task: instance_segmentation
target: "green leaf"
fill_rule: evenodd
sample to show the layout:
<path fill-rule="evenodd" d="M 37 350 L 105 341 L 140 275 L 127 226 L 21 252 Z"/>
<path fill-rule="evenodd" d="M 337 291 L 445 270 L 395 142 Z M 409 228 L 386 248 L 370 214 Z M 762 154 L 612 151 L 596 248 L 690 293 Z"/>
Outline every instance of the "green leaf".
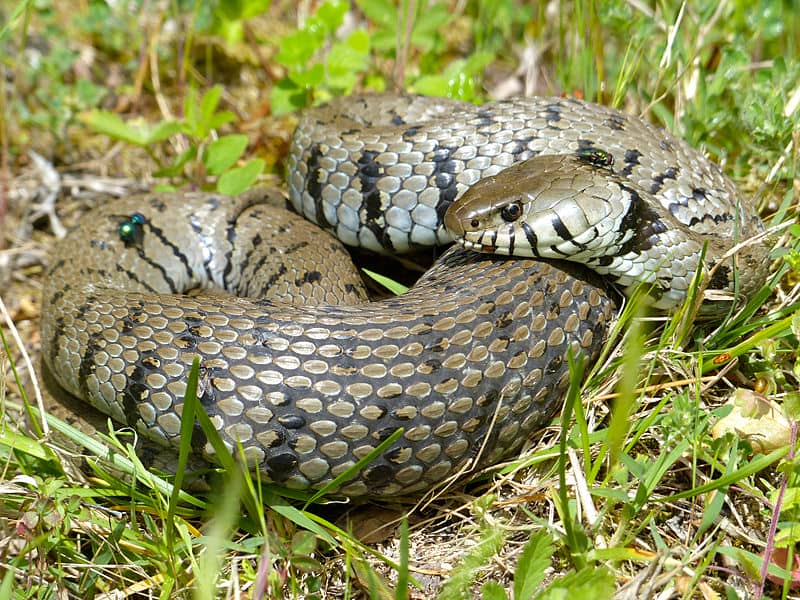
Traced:
<path fill-rule="evenodd" d="M 197 104 L 196 100 L 197 96 L 197 89 L 192 85 L 187 91 L 184 100 L 184 108 L 183 131 L 188 135 L 198 137 L 203 137 L 196 135 L 198 118 L 197 111 Z"/>
<path fill-rule="evenodd" d="M 272 89 L 270 95 L 270 104 L 273 116 L 278 116 L 303 108 L 309 104 L 310 96 L 308 91 L 304 88 L 300 87 L 290 79 L 286 78 L 278 82 Z"/>
<path fill-rule="evenodd" d="M 396 295 L 401 295 L 408 291 L 409 288 L 395 281 L 388 277 L 364 268 L 362 271 L 371 278 L 383 286 L 388 290 Z"/>
<path fill-rule="evenodd" d="M 271 0 L 245 0 L 241 16 L 244 19 L 248 19 L 262 14 L 268 11 L 271 5 Z"/>
<path fill-rule="evenodd" d="M 201 99 L 199 116 L 202 122 L 208 122 L 215 113 L 219 103 L 223 89 L 222 85 L 215 85 L 206 92 Z"/>
<path fill-rule="evenodd" d="M 222 126 L 223 125 L 236 120 L 236 115 L 230 111 L 221 111 L 212 115 L 207 122 L 206 126 L 209 132 Z"/>
<path fill-rule="evenodd" d="M 355 86 L 357 73 L 363 72 L 368 67 L 369 51 L 369 36 L 365 30 L 356 30 L 343 42 L 337 43 L 332 46 L 326 58 L 327 83 L 334 88 L 349 91 Z"/>
<path fill-rule="evenodd" d="M 291 556 L 291 562 L 292 568 L 304 573 L 310 573 L 308 574 L 319 573 L 323 568 L 320 562 L 313 558 L 308 556 Z"/>
<path fill-rule="evenodd" d="M 181 128 L 180 122 L 172 120 L 173 121 L 162 121 L 151 128 L 147 136 L 146 144 L 154 144 L 165 140 L 175 135 L 180 132 Z"/>
<path fill-rule="evenodd" d="M 328 33 L 334 33 L 342 23 L 345 15 L 349 9 L 349 2 L 327 1 L 320 6 L 316 12 L 316 16 L 326 29 Z"/>
<path fill-rule="evenodd" d="M 22 0 L 17 3 L 11 15 L 6 15 L 7 21 L 0 30 L 0 40 L 4 40 L 8 34 L 8 32 L 16 28 L 22 18 L 23 14 L 28 8 L 28 4 L 34 4 L 33 0 Z"/>
<path fill-rule="evenodd" d="M 308 531 L 301 530 L 293 533 L 291 544 L 291 551 L 296 556 L 310 556 L 317 548 L 317 538 Z"/>
<path fill-rule="evenodd" d="M 146 146 L 149 138 L 149 129 L 144 123 L 137 125 L 123 121 L 119 115 L 105 110 L 92 110 L 82 114 L 79 118 L 86 126 L 95 131 L 111 138 L 132 144 L 135 146 Z"/>
<path fill-rule="evenodd" d="M 195 158 L 197 154 L 197 146 L 191 146 L 183 152 L 173 161 L 171 165 L 157 171 L 154 175 L 157 177 L 174 177 L 179 175 L 187 163 Z"/>
<path fill-rule="evenodd" d="M 37 441 L 12 430 L 8 429 L 7 431 L 0 431 L 0 448 L 5 449 L 0 454 L 7 459 L 10 450 L 21 452 L 40 459 L 49 459 L 53 456 L 48 452 L 48 449 Z"/>
<path fill-rule="evenodd" d="M 265 12 L 270 8 L 271 0 L 219 0 L 215 8 L 215 15 L 220 19 L 229 21 L 240 20 L 244 20 L 261 14 Z"/>
<path fill-rule="evenodd" d="M 553 553 L 553 547 L 549 534 L 544 530 L 540 530 L 533 535 L 526 544 L 520 556 L 515 573 L 514 584 L 514 599 L 520 600 L 532 597 L 536 589 L 543 581 Z"/>
<path fill-rule="evenodd" d="M 439 36 L 438 31 L 453 19 L 453 15 L 448 7 L 444 3 L 440 3 L 428 7 L 420 13 L 414 25 L 411 40 L 414 46 L 425 51 L 431 50 L 435 45 Z"/>
<path fill-rule="evenodd" d="M 469 590 L 479 570 L 487 565 L 492 558 L 502 548 L 506 533 L 502 527 L 487 527 L 482 533 L 482 539 L 477 545 L 473 546 L 456 567 L 451 571 L 449 579 L 442 586 L 438 595 L 439 600 L 453 600 L 470 597 Z"/>
<path fill-rule="evenodd" d="M 300 30 L 284 36 L 281 40 L 279 53 L 275 57 L 276 62 L 291 69 L 304 68 L 319 50 L 324 42 L 324 36 L 304 30 Z"/>
<path fill-rule="evenodd" d="M 604 600 L 613 598 L 615 588 L 613 574 L 605 567 L 591 566 L 574 573 L 570 573 L 550 584 L 545 591 L 535 597 L 540 600 L 562 600 L 566 598 L 592 598 L 592 600 Z"/>
<path fill-rule="evenodd" d="M 374 32 L 371 37 L 371 45 L 377 50 L 386 53 L 395 51 L 397 39 L 395 31 L 387 29 L 381 29 Z"/>
<path fill-rule="evenodd" d="M 217 191 L 223 194 L 232 195 L 237 195 L 249 189 L 263 171 L 265 164 L 264 159 L 253 159 L 241 167 L 233 169 L 221 175 L 217 183 Z"/>
<path fill-rule="evenodd" d="M 508 600 L 508 597 L 503 587 L 499 583 L 492 581 L 486 581 L 481 588 L 481 596 L 482 600 Z"/>
<path fill-rule="evenodd" d="M 81 107 L 86 107 L 95 106 L 107 95 L 109 90 L 106 87 L 97 85 L 86 79 L 79 79 L 75 85 L 75 91 Z"/>
<path fill-rule="evenodd" d="M 246 148 L 248 143 L 248 136 L 240 134 L 222 136 L 207 146 L 203 154 L 202 160 L 209 174 L 214 175 L 220 175 L 231 167 L 240 159 Z"/>
<path fill-rule="evenodd" d="M 350 34 L 345 41 L 345 44 L 355 52 L 365 56 L 368 56 L 370 49 L 370 41 L 368 32 L 363 29 L 357 29 Z"/>
<path fill-rule="evenodd" d="M 244 39 L 244 22 L 239 19 L 230 20 L 226 19 L 219 19 L 215 28 L 216 32 L 224 38 L 226 45 L 231 46 L 241 43 Z"/>
<path fill-rule="evenodd" d="M 356 4 L 364 15 L 371 21 L 386 28 L 394 30 L 397 24 L 397 9 L 391 0 L 356 0 Z"/>
<path fill-rule="evenodd" d="M 338 545 L 337 541 L 322 527 L 312 520 L 313 516 L 291 505 L 283 498 L 268 490 L 265 490 L 264 495 L 265 503 L 273 510 L 297 525 L 306 529 L 322 538 L 335 547 Z"/>
<path fill-rule="evenodd" d="M 411 88 L 412 92 L 424 95 L 444 97 L 448 95 L 448 91 L 450 86 L 450 78 L 444 75 L 429 75 L 423 76 L 416 80 Z"/>
<path fill-rule="evenodd" d="M 302 88 L 314 88 L 320 85 L 324 79 L 325 73 L 323 65 L 319 63 L 315 63 L 306 69 L 290 72 L 289 76 L 293 82 Z"/>
<path fill-rule="evenodd" d="M 399 564 L 397 570 L 397 582 L 395 600 L 408 600 L 409 572 L 409 541 L 408 520 L 404 516 L 401 521 L 399 535 Z"/>

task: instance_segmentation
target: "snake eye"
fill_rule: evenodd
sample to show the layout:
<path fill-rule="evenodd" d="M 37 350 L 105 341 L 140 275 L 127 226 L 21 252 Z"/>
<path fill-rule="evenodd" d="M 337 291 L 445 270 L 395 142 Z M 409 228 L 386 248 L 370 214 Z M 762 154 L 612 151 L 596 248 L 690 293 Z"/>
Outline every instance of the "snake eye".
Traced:
<path fill-rule="evenodd" d="M 480 223 L 479 219 L 476 218 L 471 220 L 470 225 L 472 228 L 476 229 L 479 227 Z"/>
<path fill-rule="evenodd" d="M 500 214 L 504 221 L 508 222 L 512 222 L 518 220 L 522 213 L 522 208 L 520 202 L 514 202 L 503 207 Z"/>

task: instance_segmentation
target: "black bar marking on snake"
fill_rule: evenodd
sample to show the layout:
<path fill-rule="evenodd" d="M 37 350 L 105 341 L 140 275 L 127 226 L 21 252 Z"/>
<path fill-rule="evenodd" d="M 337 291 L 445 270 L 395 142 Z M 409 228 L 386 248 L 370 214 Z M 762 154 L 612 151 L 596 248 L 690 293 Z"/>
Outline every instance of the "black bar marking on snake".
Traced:
<path fill-rule="evenodd" d="M 228 282 L 229 276 L 233 270 L 233 262 L 231 259 L 237 238 L 236 229 L 237 223 L 234 221 L 227 224 L 225 237 L 228 242 L 228 249 L 225 253 L 224 263 L 225 267 L 222 274 L 222 285 L 228 290 Z M 211 269 L 212 260 L 205 260 L 204 267 L 208 281 L 215 281 Z"/>
<path fill-rule="evenodd" d="M 164 213 L 166 209 L 166 204 L 157 196 L 151 196 L 149 199 L 150 206 L 161 213 Z"/>
<path fill-rule="evenodd" d="M 432 152 L 430 160 L 434 163 L 433 176 L 434 183 L 439 191 L 439 200 L 437 204 L 437 213 L 440 206 L 444 205 L 449 206 L 455 200 L 458 195 L 458 186 L 455 178 L 455 174 L 457 170 L 457 162 L 450 157 L 456 149 L 448 146 L 437 146 Z"/>
<path fill-rule="evenodd" d="M 303 277 L 294 281 L 295 285 L 299 286 L 305 283 L 312 283 L 310 284 L 319 283 L 322 279 L 322 275 L 319 271 L 313 270 L 315 271 L 308 271 L 303 274 Z"/>
<path fill-rule="evenodd" d="M 297 252 L 297 251 L 309 246 L 309 243 L 306 241 L 303 241 L 292 244 L 285 249 L 285 254 L 291 254 Z"/>
<path fill-rule="evenodd" d="M 56 318 L 56 325 L 54 335 L 54 342 L 49 352 L 50 360 L 50 364 L 56 364 L 56 359 L 60 345 L 59 340 L 66 335 L 65 326 L 65 320 L 64 315 L 60 314 Z M 51 296 L 50 305 L 57 305 L 66 292 L 69 292 L 73 287 L 69 285 L 65 285 L 62 289 L 57 291 Z M 87 302 L 89 301 L 87 297 Z"/>
<path fill-rule="evenodd" d="M 288 429 L 300 429 L 306 425 L 306 420 L 304 417 L 297 415 L 286 415 L 280 416 L 277 420 L 281 425 Z"/>
<path fill-rule="evenodd" d="M 543 115 L 545 119 L 548 123 L 554 123 L 559 121 L 563 118 L 561 114 L 562 106 L 556 103 L 551 103 L 544 108 Z"/>
<path fill-rule="evenodd" d="M 363 223 L 371 231 L 384 247 L 390 250 L 395 250 L 390 236 L 386 230 L 382 227 L 380 223 L 375 220 Z"/>
<path fill-rule="evenodd" d="M 603 122 L 606 126 L 615 131 L 624 131 L 625 127 L 625 120 L 619 115 L 611 115 Z"/>
<path fill-rule="evenodd" d="M 269 428 L 269 432 L 274 435 L 274 438 L 265 443 L 265 447 L 271 448 L 275 448 L 285 443 L 286 443 L 286 437 L 285 430 L 279 427 Z M 287 443 L 293 449 L 295 449 L 297 445 L 297 440 L 292 440 Z"/>
<path fill-rule="evenodd" d="M 709 283 L 709 287 L 712 289 L 724 289 L 729 287 L 733 275 L 731 267 L 724 264 L 718 266 L 711 276 Z M 716 265 L 712 262 L 709 266 L 709 269 L 713 269 Z"/>
<path fill-rule="evenodd" d="M 391 240 L 385 229 L 381 192 L 377 187 L 377 181 L 383 174 L 383 170 L 377 161 L 378 151 L 363 150 L 356 162 L 358 169 L 358 177 L 363 200 L 362 205 L 362 226 L 370 230 L 381 243 L 391 247 Z"/>
<path fill-rule="evenodd" d="M 86 349 L 81 358 L 78 373 L 78 380 L 82 395 L 88 393 L 88 386 L 87 381 L 88 375 L 92 373 L 94 362 L 92 359 L 95 353 L 101 348 L 96 341 L 100 334 L 90 334 Z M 96 302 L 95 296 L 88 295 L 85 303 L 77 307 L 75 315 L 80 316 L 92 310 Z M 91 396 L 85 395 L 83 396 L 89 398 Z M 53 347 L 58 349 L 58 346 Z M 58 364 L 54 362 L 51 364 Z"/>
<path fill-rule="evenodd" d="M 400 446 L 396 448 L 385 453 L 384 456 L 385 459 L 391 462 L 398 463 L 402 460 L 404 456 L 410 449 L 406 446 Z"/>
<path fill-rule="evenodd" d="M 625 167 L 619 172 L 626 177 L 630 177 L 634 169 L 635 168 L 640 165 L 640 159 L 643 155 L 638 149 L 629 149 L 625 151 L 624 159 Z"/>
<path fill-rule="evenodd" d="M 506 328 L 514 322 L 513 313 L 511 312 L 506 312 L 499 316 L 494 322 L 495 328 L 500 329 Z"/>
<path fill-rule="evenodd" d="M 631 199 L 628 210 L 620 222 L 619 235 L 620 240 L 628 231 L 633 231 L 634 235 L 622 245 L 616 255 L 624 255 L 634 251 L 643 252 L 652 248 L 657 240 L 657 235 L 667 231 L 668 227 L 654 210 L 647 205 L 636 190 L 620 182 L 619 187 L 629 194 Z"/>
<path fill-rule="evenodd" d="M 424 128 L 420 125 L 416 125 L 418 126 L 413 126 L 409 128 L 402 132 L 402 137 L 404 141 L 410 141 L 419 134 L 419 132 Z"/>
<path fill-rule="evenodd" d="M 260 233 L 257 232 L 250 238 L 251 244 L 241 262 L 243 266 L 242 271 L 242 275 L 246 270 L 251 273 L 257 273 L 262 269 L 264 264 L 270 255 L 270 253 L 260 252 L 261 256 L 256 260 L 251 257 L 257 255 L 257 251 L 264 242 L 264 240 Z M 228 281 L 227 274 L 233 270 L 229 270 L 226 265 L 225 275 L 223 279 L 226 290 L 234 289 L 233 282 Z M 241 281 L 240 286 L 235 289 L 241 289 Z M 249 278 L 243 278 L 244 281 Z"/>
<path fill-rule="evenodd" d="M 551 220 L 551 225 L 555 231 L 563 240 L 568 241 L 572 241 L 573 236 L 569 230 L 566 226 L 561 218 L 559 214 L 554 214 Z"/>
<path fill-rule="evenodd" d="M 252 237 L 252 247 L 248 251 L 245 258 L 241 263 L 248 266 L 249 273 L 256 274 L 265 269 L 264 265 L 269 261 L 276 251 L 274 247 L 269 248 L 269 253 L 262 253 L 258 260 L 251 259 L 251 254 L 255 254 L 258 247 L 266 242 L 259 233 Z M 257 293 L 249 292 L 250 296 L 257 297 L 265 296 L 267 292 L 287 271 L 285 265 L 281 264 L 277 272 L 272 275 L 265 285 L 261 287 Z M 286 255 L 308 245 L 308 242 L 300 242 L 286 249 Z M 246 283 L 246 277 L 239 285 Z"/>
<path fill-rule="evenodd" d="M 452 201 L 450 202 L 443 201 L 440 195 L 439 203 L 438 201 L 435 209 L 437 216 L 437 223 L 443 223 L 444 221 L 445 214 L 447 210 L 452 203 Z"/>
<path fill-rule="evenodd" d="M 283 263 L 281 263 L 277 270 L 270 277 L 266 283 L 263 287 L 261 291 L 261 295 L 264 295 L 265 292 L 276 284 L 288 271 L 286 265 Z"/>
<path fill-rule="evenodd" d="M 384 483 L 391 479 L 393 470 L 389 465 L 377 465 L 373 464 L 364 469 L 362 475 L 365 481 L 371 484 L 376 485 Z M 382 439 L 386 439 L 393 431 L 387 435 Z"/>
<path fill-rule="evenodd" d="M 322 195 L 322 182 L 320 160 L 323 154 L 318 143 L 313 143 L 308 151 L 307 166 L 307 173 L 305 179 L 305 190 L 311 197 L 314 203 L 316 221 L 323 229 L 333 229 L 333 224 L 328 221 L 325 215 L 324 208 L 324 203 Z"/>
<path fill-rule="evenodd" d="M 287 479 L 291 473 L 291 470 L 297 465 L 298 461 L 297 457 L 293 454 L 289 452 L 279 454 L 268 457 L 265 461 L 268 473 L 276 482 L 280 483 Z"/>
<path fill-rule="evenodd" d="M 129 270 L 124 268 L 120 265 L 116 265 L 115 267 L 118 272 L 124 273 L 126 277 L 140 285 L 146 290 L 154 294 L 161 293 L 157 289 L 153 287 L 147 282 L 139 278 L 137 274 Z M 171 281 L 165 278 L 173 293 L 179 292 L 173 286 Z M 96 272 L 95 270 L 89 269 L 88 272 L 91 273 Z"/>
<path fill-rule="evenodd" d="M 606 267 L 612 264 L 614 257 L 608 255 L 604 255 L 597 258 L 595 262 L 598 266 Z"/>
<path fill-rule="evenodd" d="M 515 144 L 514 148 L 510 149 L 510 152 L 513 157 L 515 162 L 519 162 L 530 158 L 536 154 L 533 150 L 529 148 L 529 145 L 536 137 L 529 135 L 514 139 Z"/>
<path fill-rule="evenodd" d="M 508 231 L 508 254 L 513 256 L 515 247 L 515 229 L 513 226 L 509 226 Z"/>
<path fill-rule="evenodd" d="M 650 188 L 650 192 L 653 194 L 657 194 L 663 186 L 665 180 L 669 179 L 676 180 L 680 172 L 680 167 L 668 167 L 664 172 L 654 175 L 652 179 L 653 181 Z"/>
<path fill-rule="evenodd" d="M 63 315 L 58 315 L 55 320 L 55 328 L 54 343 L 48 354 L 49 354 L 50 360 L 47 366 L 57 364 L 56 360 L 58 355 L 58 350 L 60 346 L 57 342 L 66 335 L 65 326 L 65 319 Z M 82 392 L 83 390 L 83 385 L 80 385 Z M 87 398 L 87 395 L 82 397 Z"/>
<path fill-rule="evenodd" d="M 548 374 L 552 374 L 557 372 L 560 368 L 563 363 L 563 359 L 561 356 L 557 356 L 552 359 L 548 363 L 545 368 L 545 372 Z"/>
<path fill-rule="evenodd" d="M 535 233 L 531 227 L 526 221 L 521 221 L 521 228 L 524 233 L 526 237 L 527 241 L 531 248 L 533 256 L 539 257 L 538 246 L 538 239 Z"/>
<path fill-rule="evenodd" d="M 170 249 L 177 260 L 184 267 L 187 274 L 191 277 L 194 273 L 189 263 L 188 258 L 178 246 L 169 240 L 161 228 L 154 226 L 148 219 L 143 226 L 147 226 L 148 232 L 155 236 L 163 245 Z M 145 252 L 143 248 L 139 247 L 137 252 L 142 261 L 150 266 L 156 271 L 161 273 L 164 281 L 172 292 L 177 294 L 180 290 L 173 279 L 168 274 L 165 265 L 168 261 L 158 261 L 154 258 L 150 258 Z"/>

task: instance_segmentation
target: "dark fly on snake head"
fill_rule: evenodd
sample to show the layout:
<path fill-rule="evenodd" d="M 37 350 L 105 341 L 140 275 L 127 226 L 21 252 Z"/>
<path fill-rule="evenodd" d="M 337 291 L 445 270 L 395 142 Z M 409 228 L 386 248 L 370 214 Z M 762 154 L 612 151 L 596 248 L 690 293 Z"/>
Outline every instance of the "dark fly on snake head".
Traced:
<path fill-rule="evenodd" d="M 119 236 L 121 241 L 123 241 L 126 247 L 137 246 L 141 245 L 143 234 L 143 226 L 146 221 L 145 216 L 138 212 L 132 214 L 119 224 Z"/>
<path fill-rule="evenodd" d="M 582 161 L 597 167 L 611 167 L 614 163 L 614 158 L 612 154 L 602 149 L 592 147 L 578 150 L 577 157 Z"/>

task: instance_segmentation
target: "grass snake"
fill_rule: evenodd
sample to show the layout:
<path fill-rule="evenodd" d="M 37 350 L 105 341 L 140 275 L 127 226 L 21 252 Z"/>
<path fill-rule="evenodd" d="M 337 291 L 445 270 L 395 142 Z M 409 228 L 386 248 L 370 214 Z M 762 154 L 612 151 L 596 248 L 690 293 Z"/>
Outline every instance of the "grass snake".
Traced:
<path fill-rule="evenodd" d="M 534 97 L 472 105 L 424 97 L 377 95 L 344 98 L 302 113 L 288 156 L 289 201 L 307 220 L 278 207 L 277 191 L 259 188 L 235 198 L 206 193 L 155 193 L 121 199 L 92 210 L 54 250 L 43 288 L 42 344 L 44 361 L 64 389 L 163 444 L 177 445 L 186 375 L 195 356 L 200 356 L 200 401 L 228 447 L 269 479 L 291 488 L 321 488 L 402 426 L 403 434 L 380 456 L 337 490 L 346 496 L 383 496 L 422 491 L 469 466 L 490 464 L 514 452 L 560 408 L 569 380 L 568 353 L 596 358 L 616 308 L 609 283 L 628 291 L 645 281 L 654 307 L 672 308 L 681 302 L 696 271 L 711 271 L 707 286 L 747 296 L 764 282 L 768 250 L 763 243 L 744 246 L 733 259 L 724 255 L 733 245 L 762 231 L 763 225 L 720 168 L 680 140 L 638 118 L 577 99 Z M 405 295 L 371 302 L 342 242 L 383 253 L 401 253 L 451 242 L 455 233 L 460 243 L 450 247 Z M 213 461 L 213 448 L 196 432 L 195 447 Z"/>

